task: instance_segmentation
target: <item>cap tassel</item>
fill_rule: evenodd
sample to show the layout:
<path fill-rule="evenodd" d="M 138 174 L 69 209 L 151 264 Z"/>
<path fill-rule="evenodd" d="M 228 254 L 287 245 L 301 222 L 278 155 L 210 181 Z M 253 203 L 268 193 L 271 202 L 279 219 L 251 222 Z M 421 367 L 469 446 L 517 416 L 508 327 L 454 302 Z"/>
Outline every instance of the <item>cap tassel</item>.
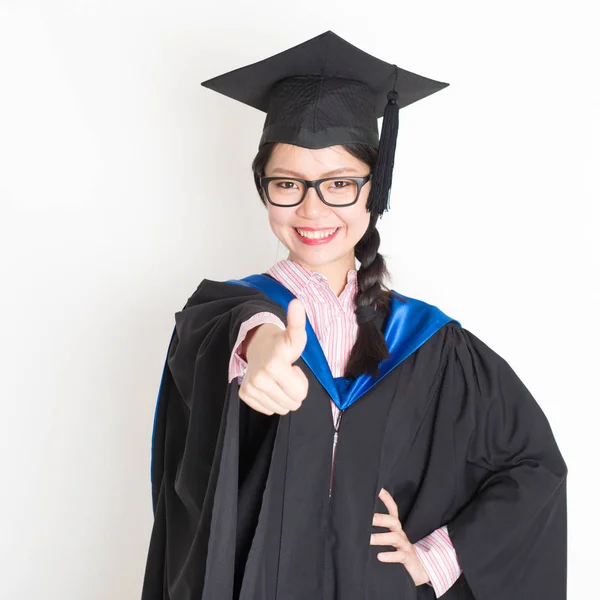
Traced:
<path fill-rule="evenodd" d="M 379 145 L 379 151 L 372 181 L 372 187 L 366 209 L 380 215 L 391 208 L 389 204 L 399 121 L 398 93 L 393 89 L 387 96 L 388 102 L 385 108 Z"/>

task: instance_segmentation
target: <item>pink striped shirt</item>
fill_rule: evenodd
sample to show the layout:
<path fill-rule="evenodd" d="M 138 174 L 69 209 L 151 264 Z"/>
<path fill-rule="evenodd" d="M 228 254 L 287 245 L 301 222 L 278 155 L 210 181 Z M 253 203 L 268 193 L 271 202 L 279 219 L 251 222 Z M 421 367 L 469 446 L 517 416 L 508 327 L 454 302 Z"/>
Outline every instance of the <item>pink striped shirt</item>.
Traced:
<path fill-rule="evenodd" d="M 291 260 L 284 259 L 272 266 L 267 272 L 303 302 L 307 316 L 321 345 L 334 377 L 341 377 L 357 336 L 358 328 L 354 311 L 354 298 L 358 290 L 357 271 L 353 269 L 348 271 L 346 286 L 339 296 L 334 293 L 325 277 L 320 273 L 311 271 Z M 430 579 L 430 584 L 438 598 L 454 584 L 462 572 L 446 526 L 442 526 L 413 545 Z M 270 312 L 261 312 L 254 315 L 242 324 L 231 357 L 229 367 L 229 382 L 236 376 L 240 385 L 247 369 L 247 364 L 240 354 L 241 344 L 250 330 L 259 325 L 266 323 L 272 323 L 285 330 L 285 326 L 279 318 Z M 335 423 L 339 410 L 332 400 L 332 415 Z"/>

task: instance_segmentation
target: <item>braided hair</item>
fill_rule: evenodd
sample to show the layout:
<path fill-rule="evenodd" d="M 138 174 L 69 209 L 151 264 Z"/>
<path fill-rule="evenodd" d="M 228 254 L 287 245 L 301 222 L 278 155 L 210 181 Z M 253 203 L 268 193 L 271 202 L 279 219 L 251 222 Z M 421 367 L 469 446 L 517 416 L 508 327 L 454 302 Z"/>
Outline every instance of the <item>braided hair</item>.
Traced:
<path fill-rule="evenodd" d="M 392 294 L 402 301 L 401 297 L 383 283 L 389 276 L 384 257 L 379 253 L 380 237 L 376 225 L 379 215 L 373 211 L 370 215 L 368 228 L 355 247 L 355 257 L 361 263 L 357 273 L 358 292 L 355 297 L 355 311 L 358 327 L 358 334 L 346 366 L 344 377 L 354 379 L 365 372 L 377 378 L 379 362 L 389 357 L 389 352 L 383 333 L 383 326 L 386 318 L 389 314 Z M 272 142 L 262 145 L 252 163 L 252 169 L 257 190 L 264 205 L 267 203 L 261 191 L 260 180 L 276 143 Z M 371 170 L 375 167 L 378 150 L 366 144 L 342 144 L 341 146 L 352 155 L 367 164 Z"/>

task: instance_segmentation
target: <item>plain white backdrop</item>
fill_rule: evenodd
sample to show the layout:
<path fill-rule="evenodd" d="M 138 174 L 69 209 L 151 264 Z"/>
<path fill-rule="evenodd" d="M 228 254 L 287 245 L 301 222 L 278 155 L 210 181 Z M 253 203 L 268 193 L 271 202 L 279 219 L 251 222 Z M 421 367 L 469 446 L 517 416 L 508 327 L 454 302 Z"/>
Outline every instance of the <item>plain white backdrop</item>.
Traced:
<path fill-rule="evenodd" d="M 139 597 L 151 528 L 150 445 L 156 397 L 175 316 L 203 278 L 223 280 L 262 271 L 287 254 L 270 231 L 264 209 L 254 189 L 250 169 L 265 115 L 200 86 L 203 80 L 269 56 L 330 29 L 371 54 L 419 74 L 450 83 L 449 87 L 401 111 L 391 209 L 378 224 L 394 290 L 439 306 L 508 360 L 545 411 L 569 468 L 569 598 L 591 597 L 599 559 L 597 506 L 599 387 L 599 196 L 600 138 L 599 47 L 594 2 L 522 0 L 497 3 L 474 1 L 233 1 L 218 3 L 184 0 L 0 1 L 0 325 L 1 329 L 0 508 L 1 597 L 13 600 L 131 600 Z"/>

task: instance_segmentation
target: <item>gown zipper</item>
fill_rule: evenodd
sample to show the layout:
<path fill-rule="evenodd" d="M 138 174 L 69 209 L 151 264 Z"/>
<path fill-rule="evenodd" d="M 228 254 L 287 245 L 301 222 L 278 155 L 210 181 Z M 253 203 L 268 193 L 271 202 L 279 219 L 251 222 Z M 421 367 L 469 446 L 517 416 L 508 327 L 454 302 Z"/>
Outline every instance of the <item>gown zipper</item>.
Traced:
<path fill-rule="evenodd" d="M 331 504 L 332 488 L 335 460 L 336 450 L 338 439 L 341 420 L 344 411 L 340 411 L 337 415 L 334 427 L 333 445 L 329 489 L 329 494 L 327 512 L 327 525 L 326 527 L 327 535 L 329 535 L 330 522 L 331 516 Z M 325 553 L 323 564 L 323 581 L 324 583 L 322 600 L 325 600 L 325 595 L 327 587 L 325 583 L 327 580 L 327 567 L 330 562 Z"/>
<path fill-rule="evenodd" d="M 338 440 L 339 430 L 342 416 L 344 411 L 342 410 L 338 413 L 334 428 L 333 446 L 332 455 L 332 461 L 330 478 L 329 491 L 329 498 L 331 498 L 332 492 L 332 487 L 334 467 L 335 460 L 336 448 Z"/>

